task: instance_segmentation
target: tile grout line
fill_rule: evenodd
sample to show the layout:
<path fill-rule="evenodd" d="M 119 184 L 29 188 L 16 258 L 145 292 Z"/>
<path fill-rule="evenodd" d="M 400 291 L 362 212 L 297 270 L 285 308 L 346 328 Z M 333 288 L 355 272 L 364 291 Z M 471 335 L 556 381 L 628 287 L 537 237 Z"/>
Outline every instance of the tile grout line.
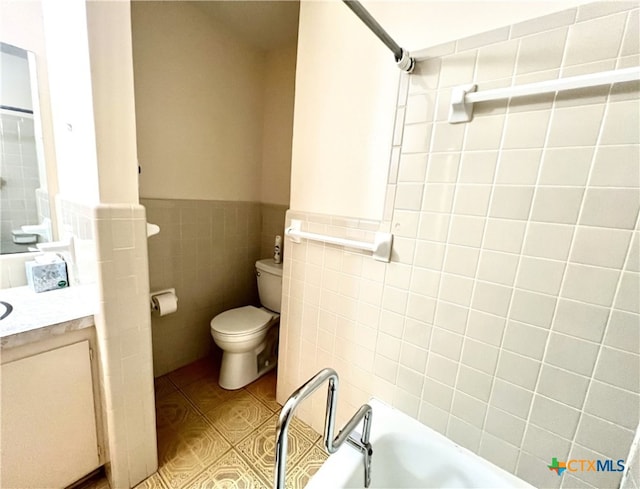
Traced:
<path fill-rule="evenodd" d="M 585 417 L 585 409 L 587 401 L 593 385 L 596 372 L 604 346 L 605 337 L 610 325 L 612 314 L 617 296 L 618 295 L 624 274 L 624 269 L 630 258 L 630 253 L 633 235 L 629 241 L 625 255 L 625 259 L 623 264 L 619 271 L 619 275 L 617 281 L 615 291 L 611 299 L 611 304 L 607 308 L 609 312 L 605 326 L 602 332 L 602 338 L 592 367 L 591 372 L 580 410 L 578 421 L 576 428 L 569 446 L 569 457 L 573 452 L 576 446 L 581 446 L 577 439 L 580 429 L 583 424 Z M 583 213 L 588 191 L 592 180 L 596 158 L 605 129 L 607 116 L 612 103 L 611 98 L 613 90 L 613 83 L 608 88 L 606 99 L 597 138 L 594 145 L 595 149 L 591 159 L 588 176 L 579 212 L 576 221 L 577 226 Z M 560 292 L 561 294 L 564 284 L 572 253 L 574 251 L 577 229 L 573 235 L 569 250 L 569 254 L 567 258 L 567 264 L 561 285 Z M 632 14 L 626 13 L 625 25 L 615 58 L 616 62 L 620 59 L 625 37 L 626 26 Z M 640 215 L 636 217 L 636 224 L 635 229 L 637 229 L 640 219 Z M 557 313 L 557 304 L 554 313 L 554 320 Z M 548 344 L 545 350 L 545 358 L 547 352 Z"/>
<path fill-rule="evenodd" d="M 486 428 L 497 378 L 497 372 L 505 339 L 509 316 L 514 294 L 516 280 L 522 257 L 522 249 L 524 245 L 524 236 L 523 242 L 518 253 L 514 253 L 518 258 L 513 283 L 509 288 L 511 289 L 506 313 L 504 318 L 497 316 L 504 320 L 504 326 L 500 335 L 500 345 L 491 347 L 497 349 L 495 364 L 490 374 L 486 372 L 490 379 L 489 390 L 487 400 L 483 402 L 486 406 L 480 430 L 480 438 L 478 442 L 478 453 L 479 453 L 487 434 Z M 502 160 L 502 152 L 509 126 L 509 112 L 510 101 L 507 101 L 504 113 L 504 120 L 500 137 L 500 141 L 497 148 L 497 159 L 487 207 L 487 212 L 484 218 L 481 240 L 478 248 L 481 253 L 486 239 L 491 210 Z M 522 40 L 518 38 L 516 51 L 514 55 L 512 72 L 509 78 L 511 86 L 515 82 L 522 45 Z M 473 296 L 474 296 L 478 280 L 481 256 L 479 255 L 474 276 Z M 461 363 L 467 340 L 466 334 L 468 329 L 470 315 L 469 311 L 465 325 L 465 334 L 461 356 Z M 520 446 L 517 455 L 512 472 L 515 473 L 518 463 Z M 470 312 L 473 308 L 472 297 L 469 306 Z M 513 42 L 510 29 L 509 40 Z M 533 194 L 531 207 L 533 207 Z"/>
<path fill-rule="evenodd" d="M 539 386 L 547 352 L 551 339 L 553 326 L 557 313 L 560 296 L 567 273 L 569 260 L 577 232 L 575 228 L 579 222 L 580 212 L 576 218 L 576 222 L 573 226 L 569 248 L 562 272 L 562 276 L 554 302 L 553 310 L 549 325 L 542 356 L 538 362 L 539 364 L 534 386 L 532 390 L 531 402 L 528 406 L 526 419 L 519 449 L 514 474 L 519 472 L 523 453 L 530 453 L 524 450 L 525 441 L 530 428 L 534 402 L 539 390 Z M 542 176 L 544 158 L 547 153 L 553 125 L 558 108 L 557 103 L 558 92 L 553 97 L 547 129 L 541 155 L 541 160 L 537 175 L 532 202 L 523 238 L 523 248 L 530 230 L 535 198 L 538 192 L 538 185 Z M 575 25 L 575 21 L 566 27 L 562 57 L 558 69 L 558 78 L 561 75 L 567 55 L 571 28 Z M 514 288 L 519 276 L 523 255 L 521 250 L 515 277 Z M 583 206 L 586 192 L 582 194 L 581 207 Z M 511 303 L 509 309 L 509 315 L 511 312 Z M 561 480 L 558 487 L 562 484 Z"/>

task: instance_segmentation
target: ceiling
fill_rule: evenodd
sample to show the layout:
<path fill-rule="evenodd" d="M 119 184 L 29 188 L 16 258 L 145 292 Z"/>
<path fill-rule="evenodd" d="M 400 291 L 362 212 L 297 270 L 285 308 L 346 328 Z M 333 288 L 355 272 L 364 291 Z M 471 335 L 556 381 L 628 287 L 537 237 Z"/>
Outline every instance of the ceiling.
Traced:
<path fill-rule="evenodd" d="M 222 24 L 246 42 L 258 49 L 267 50 L 275 49 L 293 42 L 297 39 L 299 5 L 299 0 L 254 0 L 250 1 L 240 0 L 224 0 L 222 1 L 197 1 L 193 3 L 204 12 L 218 22 Z"/>

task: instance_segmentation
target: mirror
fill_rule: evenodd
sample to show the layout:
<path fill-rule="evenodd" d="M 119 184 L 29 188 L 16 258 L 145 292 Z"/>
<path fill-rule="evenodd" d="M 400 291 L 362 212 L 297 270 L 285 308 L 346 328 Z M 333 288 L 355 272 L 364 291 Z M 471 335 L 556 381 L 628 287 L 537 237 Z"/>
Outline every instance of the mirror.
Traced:
<path fill-rule="evenodd" d="M 45 169 L 41 119 L 39 107 L 35 55 L 18 47 L 0 42 L 0 254 L 17 253 L 34 251 L 37 243 L 52 241 L 52 221 Z"/>

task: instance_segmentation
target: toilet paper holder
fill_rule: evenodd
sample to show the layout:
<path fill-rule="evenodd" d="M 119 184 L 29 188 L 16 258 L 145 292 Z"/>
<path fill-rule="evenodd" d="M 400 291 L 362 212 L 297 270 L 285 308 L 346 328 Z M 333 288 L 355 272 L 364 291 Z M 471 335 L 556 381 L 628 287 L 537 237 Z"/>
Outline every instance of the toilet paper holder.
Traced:
<path fill-rule="evenodd" d="M 150 307 L 152 311 L 158 312 L 158 308 L 156 304 L 154 303 L 153 298 L 160 295 L 164 294 L 169 293 L 176 295 L 175 288 L 167 288 L 169 289 L 165 289 L 157 291 L 151 292 L 149 295 Z"/>

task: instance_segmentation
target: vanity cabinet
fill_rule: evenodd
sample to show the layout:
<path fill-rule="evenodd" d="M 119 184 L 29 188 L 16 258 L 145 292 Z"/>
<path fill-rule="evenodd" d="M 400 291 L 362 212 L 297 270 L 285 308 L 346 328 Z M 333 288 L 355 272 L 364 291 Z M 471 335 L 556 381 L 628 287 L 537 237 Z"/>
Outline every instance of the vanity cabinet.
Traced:
<path fill-rule="evenodd" d="M 2 488 L 59 488 L 66 487 L 100 466 L 89 341 L 85 340 L 0 365 L 1 407 L 1 430 L 0 475 Z"/>

